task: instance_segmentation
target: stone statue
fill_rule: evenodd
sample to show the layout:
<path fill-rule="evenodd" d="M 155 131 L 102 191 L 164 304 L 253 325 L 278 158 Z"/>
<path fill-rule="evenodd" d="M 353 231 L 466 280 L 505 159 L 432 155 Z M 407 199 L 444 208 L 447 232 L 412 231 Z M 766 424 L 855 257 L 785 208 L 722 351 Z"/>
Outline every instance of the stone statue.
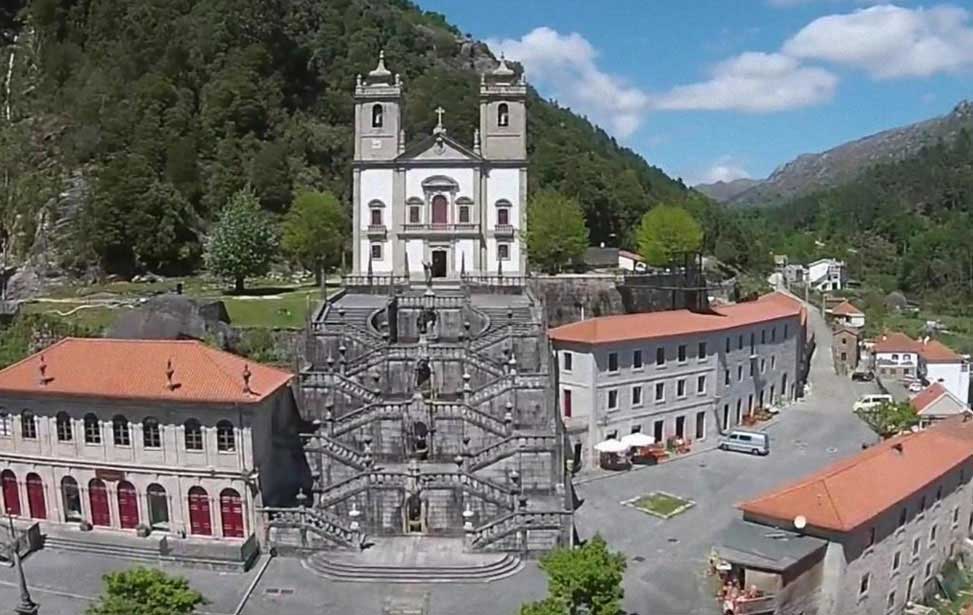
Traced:
<path fill-rule="evenodd" d="M 432 263 L 428 261 L 423 261 L 423 266 L 425 278 L 427 286 L 432 286 L 433 268 Z"/>
<path fill-rule="evenodd" d="M 415 371 L 416 375 L 416 388 L 422 388 L 427 383 L 428 383 L 431 377 L 431 369 L 428 358 L 422 357 L 416 363 Z"/>
<path fill-rule="evenodd" d="M 423 336 L 428 333 L 430 325 L 436 324 L 437 316 L 436 311 L 430 307 L 425 307 L 420 313 L 418 317 L 417 323 L 419 331 Z"/>

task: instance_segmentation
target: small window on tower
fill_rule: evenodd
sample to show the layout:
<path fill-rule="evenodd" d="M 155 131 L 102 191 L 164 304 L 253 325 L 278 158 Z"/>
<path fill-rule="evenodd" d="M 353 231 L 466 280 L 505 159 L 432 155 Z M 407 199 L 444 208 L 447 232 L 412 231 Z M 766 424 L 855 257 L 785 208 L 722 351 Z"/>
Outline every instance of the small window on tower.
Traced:
<path fill-rule="evenodd" d="M 374 260 L 382 260 L 382 244 L 378 243 L 373 243 L 375 244 L 371 244 L 371 258 Z"/>
<path fill-rule="evenodd" d="M 421 216 L 420 208 L 417 206 L 411 206 L 409 209 L 409 224 L 420 224 Z"/>
<path fill-rule="evenodd" d="M 509 244 L 498 244 L 497 247 L 498 260 L 504 261 L 509 260 Z"/>
<path fill-rule="evenodd" d="M 383 126 L 383 108 L 381 104 L 375 104 L 372 109 L 372 127 L 379 128 Z"/>
<path fill-rule="evenodd" d="M 382 210 L 377 208 L 371 210 L 371 215 L 370 224 L 373 226 L 382 226 Z"/>
<path fill-rule="evenodd" d="M 459 207 L 459 223 L 470 223 L 470 210 L 469 206 L 464 205 Z"/>
<path fill-rule="evenodd" d="M 499 208 L 497 211 L 497 224 L 501 226 L 505 226 L 510 224 L 509 219 L 509 209 L 505 208 Z"/>
<path fill-rule="evenodd" d="M 509 111 L 507 103 L 500 103 L 498 106 L 498 126 L 505 127 L 509 125 Z"/>

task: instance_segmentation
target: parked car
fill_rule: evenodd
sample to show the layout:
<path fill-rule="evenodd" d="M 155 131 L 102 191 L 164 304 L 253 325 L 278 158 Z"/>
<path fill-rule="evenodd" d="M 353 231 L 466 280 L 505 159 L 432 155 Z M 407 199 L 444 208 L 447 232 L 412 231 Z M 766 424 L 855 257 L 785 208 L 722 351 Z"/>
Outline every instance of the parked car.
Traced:
<path fill-rule="evenodd" d="M 908 385 L 908 390 L 913 393 L 918 393 L 922 391 L 924 387 L 920 381 L 914 381 Z"/>
<path fill-rule="evenodd" d="M 870 371 L 857 371 L 852 374 L 852 380 L 855 381 L 865 382 L 869 382 L 874 380 L 874 373 Z"/>
<path fill-rule="evenodd" d="M 749 453 L 756 455 L 768 455 L 770 451 L 770 440 L 769 435 L 763 432 L 743 430 L 731 430 L 722 437 L 719 446 L 720 450 L 729 450 Z"/>
<path fill-rule="evenodd" d="M 893 399 L 891 395 L 885 394 L 867 394 L 860 397 L 858 401 L 857 400 L 852 408 L 856 411 L 872 408 L 887 403 L 892 403 Z"/>

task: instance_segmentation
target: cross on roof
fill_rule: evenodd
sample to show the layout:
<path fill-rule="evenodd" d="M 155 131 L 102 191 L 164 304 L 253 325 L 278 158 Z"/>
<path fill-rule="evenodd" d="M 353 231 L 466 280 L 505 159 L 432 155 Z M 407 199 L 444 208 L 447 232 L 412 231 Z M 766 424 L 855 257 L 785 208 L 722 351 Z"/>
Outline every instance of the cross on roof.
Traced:
<path fill-rule="evenodd" d="M 445 110 L 440 106 L 435 109 L 435 113 L 437 114 L 437 126 L 441 128 L 443 125 L 442 121 Z"/>

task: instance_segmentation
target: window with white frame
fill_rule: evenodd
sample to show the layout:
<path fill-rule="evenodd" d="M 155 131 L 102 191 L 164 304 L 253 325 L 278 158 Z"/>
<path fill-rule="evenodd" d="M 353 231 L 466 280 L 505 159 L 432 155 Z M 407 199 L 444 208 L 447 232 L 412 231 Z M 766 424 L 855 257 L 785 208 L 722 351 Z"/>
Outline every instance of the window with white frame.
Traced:
<path fill-rule="evenodd" d="M 608 355 L 608 372 L 617 372 L 619 368 L 618 367 L 618 354 L 615 352 L 609 352 Z"/>
<path fill-rule="evenodd" d="M 607 403 L 607 407 L 609 411 L 618 409 L 618 391 L 614 389 L 608 390 Z"/>
<path fill-rule="evenodd" d="M 698 342 L 698 360 L 702 361 L 707 358 L 707 342 Z"/>
<path fill-rule="evenodd" d="M 573 368 L 573 353 L 569 351 L 562 351 L 563 361 L 563 370 L 567 372 L 571 372 Z"/>
<path fill-rule="evenodd" d="M 663 382 L 657 382 L 655 385 L 655 401 L 660 402 L 664 401 L 665 397 L 664 389 L 665 389 Z"/>
<path fill-rule="evenodd" d="M 641 369 L 643 365 L 642 352 L 640 349 L 633 351 L 632 366 L 633 369 Z"/>
<path fill-rule="evenodd" d="M 634 385 L 631 390 L 631 406 L 642 406 L 642 393 L 643 389 L 641 385 Z"/>
<path fill-rule="evenodd" d="M 0 437 L 10 437 L 12 432 L 12 419 L 10 415 L 6 412 L 0 410 Z"/>
<path fill-rule="evenodd" d="M 664 347 L 659 346 L 656 351 L 656 366 L 663 366 L 665 363 L 665 351 Z"/>
<path fill-rule="evenodd" d="M 497 250 L 498 260 L 503 261 L 508 261 L 510 258 L 510 245 L 505 243 L 497 243 Z"/>
<path fill-rule="evenodd" d="M 682 378 L 677 380 L 677 397 L 681 398 L 686 396 L 686 379 Z"/>
<path fill-rule="evenodd" d="M 687 349 L 686 345 L 678 345 L 678 361 L 681 363 L 687 361 Z"/>
<path fill-rule="evenodd" d="M 383 249 L 382 244 L 378 243 L 371 244 L 370 253 L 372 260 L 382 260 L 383 256 Z"/>
<path fill-rule="evenodd" d="M 706 375 L 699 375 L 697 378 L 697 394 L 704 394 L 706 391 Z"/>

